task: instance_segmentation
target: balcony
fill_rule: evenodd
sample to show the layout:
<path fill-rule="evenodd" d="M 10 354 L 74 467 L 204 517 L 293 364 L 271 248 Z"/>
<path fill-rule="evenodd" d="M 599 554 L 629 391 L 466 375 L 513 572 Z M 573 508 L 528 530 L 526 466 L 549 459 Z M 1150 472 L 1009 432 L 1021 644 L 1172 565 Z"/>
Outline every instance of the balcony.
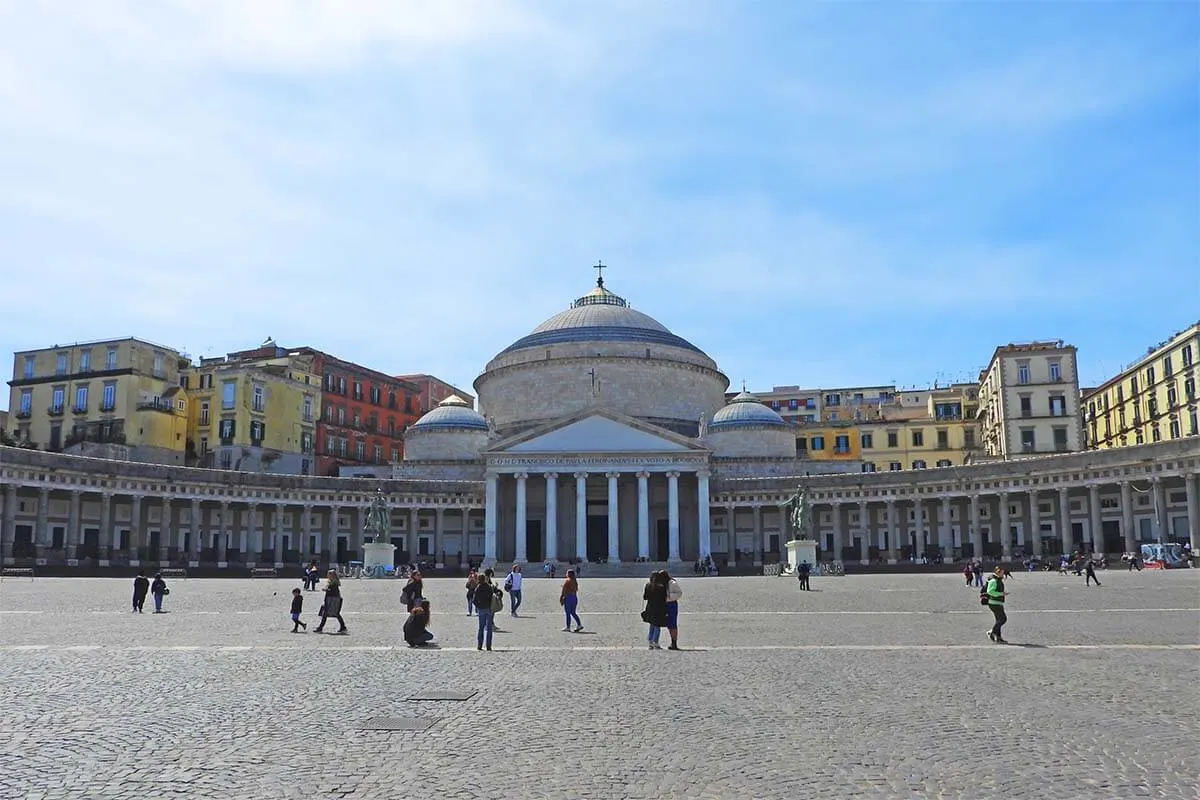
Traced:
<path fill-rule="evenodd" d="M 55 406 L 50 406 L 48 409 L 48 413 L 50 416 L 57 417 L 63 416 L 65 412 L 65 405 L 57 405 Z"/>
<path fill-rule="evenodd" d="M 104 413 L 109 413 L 115 411 L 115 403 L 102 402 L 100 405 L 99 410 Z"/>
<path fill-rule="evenodd" d="M 174 413 L 174 407 L 170 401 L 159 399 L 140 402 L 136 405 L 136 409 L 140 411 L 156 411 L 166 413 Z"/>
<path fill-rule="evenodd" d="M 15 414 L 16 419 L 30 419 L 32 415 L 31 409 L 19 409 Z"/>
<path fill-rule="evenodd" d="M 834 454 L 839 455 L 845 455 L 850 454 L 851 448 L 847 446 L 835 446 L 833 449 Z"/>
<path fill-rule="evenodd" d="M 72 413 L 76 415 L 86 415 L 88 412 L 88 407 L 85 405 L 76 405 L 72 407 Z"/>

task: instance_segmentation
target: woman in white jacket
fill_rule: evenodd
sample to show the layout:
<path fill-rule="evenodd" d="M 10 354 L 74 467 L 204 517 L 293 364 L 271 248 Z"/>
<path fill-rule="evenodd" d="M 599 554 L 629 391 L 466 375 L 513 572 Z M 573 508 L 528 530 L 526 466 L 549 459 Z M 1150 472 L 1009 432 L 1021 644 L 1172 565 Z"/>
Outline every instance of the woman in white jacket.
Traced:
<path fill-rule="evenodd" d="M 671 641 L 668 650 L 679 650 L 678 643 L 678 623 L 679 601 L 683 594 L 683 590 L 677 581 L 664 571 L 663 575 L 667 577 L 667 626 Z"/>

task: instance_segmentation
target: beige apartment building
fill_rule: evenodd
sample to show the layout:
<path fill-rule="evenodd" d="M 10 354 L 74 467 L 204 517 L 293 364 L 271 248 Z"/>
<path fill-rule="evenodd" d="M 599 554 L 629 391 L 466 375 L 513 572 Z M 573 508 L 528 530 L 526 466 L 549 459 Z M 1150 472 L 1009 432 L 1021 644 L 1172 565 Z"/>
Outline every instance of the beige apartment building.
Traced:
<path fill-rule="evenodd" d="M 187 359 L 176 350 L 133 337 L 71 344 L 15 353 L 10 392 L 9 434 L 18 442 L 53 452 L 67 451 L 85 455 L 167 464 L 183 464 L 187 434 L 187 399 L 179 387 L 180 369 L 187 366 Z"/>
<path fill-rule="evenodd" d="M 1086 390 L 1083 396 L 1089 449 L 1101 449 L 1129 446 L 1199 435 L 1197 390 L 1198 360 L 1200 356 L 1200 321 L 1147 350 L 1146 354 L 1123 371 L 1095 389 Z"/>
<path fill-rule="evenodd" d="M 1076 348 L 1057 340 L 1004 345 L 996 348 L 988 366 L 980 375 L 978 415 L 983 453 L 988 457 L 1006 459 L 1039 454 L 1073 452 L 1083 449 L 1084 439 L 1078 379 Z"/>

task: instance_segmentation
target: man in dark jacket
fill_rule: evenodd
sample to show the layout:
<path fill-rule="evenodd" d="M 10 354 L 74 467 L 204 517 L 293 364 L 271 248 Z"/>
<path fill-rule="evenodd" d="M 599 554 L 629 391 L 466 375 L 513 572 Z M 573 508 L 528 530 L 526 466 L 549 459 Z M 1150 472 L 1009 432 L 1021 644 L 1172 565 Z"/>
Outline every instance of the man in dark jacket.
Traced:
<path fill-rule="evenodd" d="M 150 587 L 150 583 L 143 571 L 139 571 L 134 581 L 132 604 L 132 610 L 136 613 L 142 613 L 144 604 Z"/>

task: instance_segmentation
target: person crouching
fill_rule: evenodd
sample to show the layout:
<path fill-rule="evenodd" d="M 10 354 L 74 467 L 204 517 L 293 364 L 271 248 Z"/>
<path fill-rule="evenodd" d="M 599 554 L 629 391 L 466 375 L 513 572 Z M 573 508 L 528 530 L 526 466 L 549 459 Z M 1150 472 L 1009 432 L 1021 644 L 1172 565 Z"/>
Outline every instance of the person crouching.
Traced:
<path fill-rule="evenodd" d="M 434 638 L 432 633 L 428 629 L 430 618 L 430 602 L 423 599 L 418 605 L 414 606 L 404 624 L 403 629 L 404 638 L 409 647 L 421 647 L 430 644 Z"/>

